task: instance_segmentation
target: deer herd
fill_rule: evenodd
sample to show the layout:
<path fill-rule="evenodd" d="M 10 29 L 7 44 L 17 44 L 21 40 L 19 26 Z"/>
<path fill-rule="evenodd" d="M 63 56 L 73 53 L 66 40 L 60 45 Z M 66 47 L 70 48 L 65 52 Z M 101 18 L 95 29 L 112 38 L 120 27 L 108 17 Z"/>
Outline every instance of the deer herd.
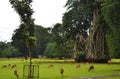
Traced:
<path fill-rule="evenodd" d="M 62 77 L 63 77 L 64 71 L 65 71 L 64 68 L 59 66 L 60 71 L 59 71 Z M 90 71 L 94 70 L 94 66 L 92 65 L 90 65 L 87 70 L 87 71 L 91 72 Z M 79 68 L 81 67 L 80 64 L 78 64 L 75 66 L 77 70 Z M 51 64 L 47 67 L 49 68 L 53 68 L 54 66 L 55 65 Z"/>
<path fill-rule="evenodd" d="M 2 69 L 9 68 L 14 68 L 18 65 L 15 64 L 11 65 L 13 64 L 7 64 L 9 65 L 4 65 L 0 68 Z"/>
<path fill-rule="evenodd" d="M 19 76 L 18 72 L 15 68 L 18 66 L 15 64 L 7 64 L 9 65 L 4 65 L 0 68 L 3 69 L 9 69 L 7 68 L 12 69 L 14 69 L 13 73 L 16 77 L 17 79 Z"/>
<path fill-rule="evenodd" d="M 9 68 L 14 69 L 13 74 L 17 79 L 19 76 L 19 74 L 17 70 L 13 68 L 17 67 L 17 65 L 15 64 L 7 64 L 9 65 L 4 65 L 0 68 L 3 69 Z M 60 71 L 59 71 L 61 75 L 62 77 L 63 75 L 65 70 L 64 69 L 62 66 L 59 66 Z M 87 70 L 90 72 L 92 70 L 94 70 L 94 66 L 92 65 L 90 65 Z M 48 64 L 48 68 L 53 68 L 54 66 L 54 64 L 50 64 L 49 66 Z M 77 69 L 81 67 L 80 64 L 78 64 L 74 67 Z"/>

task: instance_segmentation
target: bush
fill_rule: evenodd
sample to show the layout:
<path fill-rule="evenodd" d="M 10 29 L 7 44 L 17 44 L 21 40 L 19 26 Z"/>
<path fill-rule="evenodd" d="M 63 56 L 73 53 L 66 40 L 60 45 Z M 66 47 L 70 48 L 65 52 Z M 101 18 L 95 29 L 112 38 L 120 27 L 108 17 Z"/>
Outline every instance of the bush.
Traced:
<path fill-rule="evenodd" d="M 85 53 L 81 51 L 77 53 L 77 56 L 75 60 L 77 62 L 85 62 L 86 58 L 85 60 Z"/>

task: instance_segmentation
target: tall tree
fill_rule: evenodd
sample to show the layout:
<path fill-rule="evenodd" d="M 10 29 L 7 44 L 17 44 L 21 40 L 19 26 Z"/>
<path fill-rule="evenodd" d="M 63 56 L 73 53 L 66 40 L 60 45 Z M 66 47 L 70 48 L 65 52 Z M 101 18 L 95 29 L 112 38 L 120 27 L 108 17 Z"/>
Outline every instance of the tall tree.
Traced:
<path fill-rule="evenodd" d="M 88 49 L 87 52 L 87 56 L 86 54 L 87 59 L 89 59 L 95 62 L 106 62 L 110 59 L 107 47 L 106 39 L 105 37 L 106 33 L 106 29 L 107 25 L 104 20 L 102 15 L 101 14 L 101 1 L 99 0 L 95 0 L 94 3 L 93 8 L 94 6 L 93 11 L 93 17 L 92 26 L 89 28 L 91 28 L 90 30 L 89 43 L 88 43 L 89 45 L 87 46 L 91 47 L 86 49 Z"/>
<path fill-rule="evenodd" d="M 101 15 L 101 1 L 99 0 L 68 0 L 67 4 L 68 10 L 64 15 L 63 20 L 63 24 L 65 28 L 66 32 L 66 35 L 71 38 L 70 39 L 74 40 L 74 47 L 76 50 L 79 43 L 81 49 L 83 49 L 80 51 L 84 51 L 86 55 L 86 59 L 89 60 L 95 61 L 99 62 L 99 61 L 103 62 L 107 62 L 107 61 L 109 58 L 109 54 L 107 50 L 105 35 L 106 30 L 106 26 L 105 21 L 104 21 L 102 16 Z M 85 45 L 81 45 L 83 44 L 82 40 L 84 40 L 86 44 Z M 89 38 L 88 35 L 88 29 L 89 31 Z M 77 41 L 77 37 L 79 37 L 78 39 Z"/>
<path fill-rule="evenodd" d="M 30 59 L 30 72 L 29 76 L 31 79 L 32 75 L 32 69 L 31 64 L 32 66 L 32 63 L 31 59 L 32 61 L 31 55 L 32 49 L 34 45 L 34 39 L 35 41 L 34 32 L 34 20 L 32 19 L 33 9 L 32 11 L 31 6 L 32 0 L 9 0 L 12 6 L 15 10 L 20 16 L 21 22 L 22 23 L 26 26 L 25 31 L 27 33 L 27 37 L 24 39 L 22 39 L 22 43 L 25 44 L 28 50 L 29 55 Z"/>

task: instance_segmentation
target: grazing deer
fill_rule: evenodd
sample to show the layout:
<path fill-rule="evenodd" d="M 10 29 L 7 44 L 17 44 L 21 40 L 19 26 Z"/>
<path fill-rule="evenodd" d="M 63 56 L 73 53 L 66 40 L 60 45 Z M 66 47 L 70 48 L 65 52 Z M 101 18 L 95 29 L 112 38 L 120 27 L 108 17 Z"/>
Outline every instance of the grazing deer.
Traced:
<path fill-rule="evenodd" d="M 62 79 L 63 79 L 64 69 L 62 68 L 60 68 L 60 72 Z"/>
<path fill-rule="evenodd" d="M 7 65 L 3 65 L 1 68 L 1 69 L 6 68 L 7 68 Z"/>
<path fill-rule="evenodd" d="M 60 68 L 60 72 L 62 76 L 64 73 L 64 69 L 62 68 Z"/>
<path fill-rule="evenodd" d="M 16 66 L 16 64 L 15 64 L 11 66 L 11 68 L 15 68 Z"/>
<path fill-rule="evenodd" d="M 19 75 L 17 71 L 18 70 L 14 70 L 14 74 L 18 79 Z"/>
<path fill-rule="evenodd" d="M 50 68 L 54 67 L 54 65 L 52 64 L 47 67 Z"/>
<path fill-rule="evenodd" d="M 75 68 L 80 68 L 80 64 L 79 64 L 75 66 L 77 67 Z"/>
<path fill-rule="evenodd" d="M 90 71 L 94 69 L 94 67 L 95 66 L 91 65 L 88 70 L 89 71 Z"/>
<path fill-rule="evenodd" d="M 10 65 L 12 64 L 8 64 L 8 67 L 12 66 Z"/>

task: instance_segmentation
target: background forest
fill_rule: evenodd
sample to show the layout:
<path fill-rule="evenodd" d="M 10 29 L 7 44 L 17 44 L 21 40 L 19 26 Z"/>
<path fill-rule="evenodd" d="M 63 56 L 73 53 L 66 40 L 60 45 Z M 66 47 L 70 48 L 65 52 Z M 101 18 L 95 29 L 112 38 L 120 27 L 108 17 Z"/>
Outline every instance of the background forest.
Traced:
<path fill-rule="evenodd" d="M 105 62 L 112 58 L 120 58 L 120 9 L 120 0 L 68 0 L 65 5 L 66 9 L 67 8 L 65 13 L 64 14 L 62 19 L 62 23 L 57 23 L 52 26 L 53 27 L 46 28 L 43 26 L 34 24 L 34 19 L 27 19 L 22 17 L 27 17 L 32 15 L 33 11 L 32 9 L 30 10 L 30 7 L 26 7 L 18 6 L 14 9 L 18 10 L 21 8 L 25 9 L 24 10 L 29 12 L 29 9 L 31 13 L 31 14 L 27 16 L 21 15 L 19 11 L 18 12 L 18 13 L 21 17 L 22 22 L 21 23 L 18 28 L 14 30 L 14 33 L 12 37 L 12 41 L 10 42 L 0 42 L 0 57 L 9 57 L 7 58 L 14 57 L 23 57 L 27 58 L 29 54 L 28 55 L 27 45 L 22 43 L 25 42 L 28 35 L 28 31 L 26 31 L 26 28 L 29 29 L 31 36 L 35 36 L 28 39 L 29 41 L 34 40 L 35 43 L 32 50 L 32 57 L 38 57 L 57 58 L 61 58 L 59 59 L 68 58 L 73 58 L 78 62 L 82 61 L 86 61 Z M 10 0 L 12 5 L 14 6 L 14 5 L 11 0 Z M 15 4 L 23 4 L 19 2 Z M 28 23 L 30 25 L 25 25 Z M 28 28 L 27 26 L 32 26 Z M 35 30 L 34 31 L 34 32 L 31 31 Z M 32 44 L 29 45 L 32 46 Z M 32 30 L 30 29 L 33 28 Z"/>

